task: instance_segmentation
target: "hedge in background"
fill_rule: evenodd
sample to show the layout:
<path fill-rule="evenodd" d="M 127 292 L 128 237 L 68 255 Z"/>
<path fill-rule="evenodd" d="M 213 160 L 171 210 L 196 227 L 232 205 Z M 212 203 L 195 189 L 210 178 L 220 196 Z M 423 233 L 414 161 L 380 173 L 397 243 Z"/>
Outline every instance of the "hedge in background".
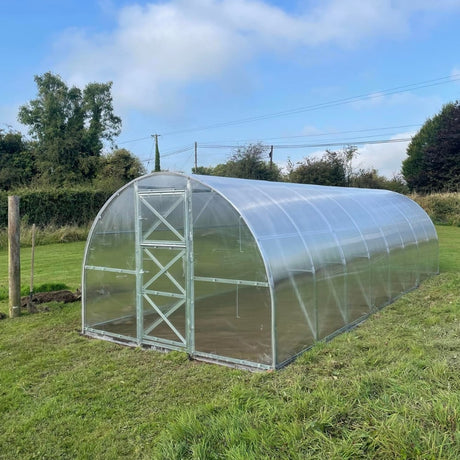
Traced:
<path fill-rule="evenodd" d="M 93 220 L 102 206 L 113 192 L 87 189 L 67 189 L 63 188 L 54 190 L 19 190 L 13 193 L 20 197 L 20 214 L 23 221 L 29 224 L 35 224 L 41 227 L 52 225 L 59 227 L 68 225 L 85 226 Z M 8 205 L 7 200 L 8 193 L 4 192 L 0 192 L 0 227 L 7 227 L 7 221 Z"/>
<path fill-rule="evenodd" d="M 409 195 L 409 197 L 418 203 L 428 214 L 435 224 L 460 226 L 460 192 L 454 193 L 440 193 L 425 195 Z"/>
<path fill-rule="evenodd" d="M 41 227 L 50 226 L 60 227 L 69 226 L 86 226 L 93 220 L 104 203 L 111 195 L 112 191 L 85 189 L 67 189 L 63 188 L 58 190 L 29 190 L 25 189 L 16 191 L 16 195 L 20 196 L 20 208 L 21 218 L 28 224 L 35 224 Z M 460 226 L 460 193 L 449 193 L 425 195 L 410 195 L 429 215 L 435 224 Z M 0 192 L 0 227 L 6 227 L 8 210 L 7 198 L 8 192 Z"/>

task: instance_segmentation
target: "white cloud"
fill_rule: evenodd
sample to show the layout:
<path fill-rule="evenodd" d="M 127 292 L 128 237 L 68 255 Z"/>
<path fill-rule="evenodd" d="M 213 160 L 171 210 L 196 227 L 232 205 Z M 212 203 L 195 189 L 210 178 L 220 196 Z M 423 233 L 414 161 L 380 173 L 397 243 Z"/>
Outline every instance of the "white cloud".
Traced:
<path fill-rule="evenodd" d="M 380 175 L 390 178 L 395 174 L 399 173 L 401 169 L 401 165 L 406 156 L 406 150 L 410 141 L 398 142 L 382 144 L 366 144 L 359 147 L 357 156 L 353 162 L 354 169 L 376 169 Z M 404 132 L 391 137 L 390 140 L 405 139 L 410 139 L 416 132 Z"/>
<path fill-rule="evenodd" d="M 328 0 L 294 13 L 260 0 L 171 0 L 158 3 L 135 4 L 121 8 L 117 13 L 117 24 L 113 31 L 101 34 L 90 34 L 82 30 L 68 30 L 57 42 L 59 71 L 69 81 L 80 85 L 92 80 L 114 81 L 113 93 L 118 104 L 123 108 L 150 111 L 163 111 L 179 105 L 184 89 L 195 82 L 231 79 L 238 75 L 244 63 L 261 53 L 280 53 L 300 47 L 314 47 L 328 45 L 343 47 L 356 46 L 374 37 L 389 36 L 393 37 L 410 32 L 412 14 L 443 8 L 457 8 L 459 3 L 451 0 L 426 1 L 356 0 Z M 100 2 L 103 9 L 113 15 L 113 4 L 109 0 Z"/>
<path fill-rule="evenodd" d="M 322 134 L 322 131 L 318 128 L 315 126 L 311 125 L 307 125 L 303 127 L 301 131 L 301 136 L 316 136 Z"/>
<path fill-rule="evenodd" d="M 61 41 L 60 47 L 67 50 L 68 56 L 61 65 L 72 82 L 81 84 L 89 80 L 114 80 L 114 96 L 123 107 L 131 107 L 142 110 L 163 109 L 168 105 L 183 85 L 189 82 L 203 78 L 212 78 L 222 73 L 228 66 L 232 56 L 242 47 L 237 37 L 231 37 L 227 30 L 221 30 L 209 20 L 189 17 L 187 9 L 176 8 L 172 3 L 163 5 L 133 6 L 123 9 L 120 13 L 118 27 L 112 34 L 90 37 L 79 31 L 68 31 Z"/>

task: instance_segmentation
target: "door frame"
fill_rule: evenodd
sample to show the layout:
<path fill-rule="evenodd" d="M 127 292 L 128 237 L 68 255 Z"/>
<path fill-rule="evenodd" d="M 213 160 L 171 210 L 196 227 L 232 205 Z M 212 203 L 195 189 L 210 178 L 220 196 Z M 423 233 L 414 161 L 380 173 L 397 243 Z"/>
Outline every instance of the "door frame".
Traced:
<path fill-rule="evenodd" d="M 189 178 L 185 188 L 178 189 L 170 188 L 139 188 L 136 181 L 134 185 L 135 217 L 135 236 L 136 280 L 136 304 L 137 338 L 138 345 L 146 344 L 155 346 L 159 348 L 185 351 L 191 355 L 195 353 L 195 342 L 194 287 L 193 229 L 192 208 L 192 186 Z M 167 241 L 166 247 L 185 251 L 183 256 L 185 279 L 184 285 L 185 295 L 185 343 L 166 340 L 145 334 L 144 321 L 144 295 L 145 287 L 144 282 L 143 259 L 144 249 L 149 247 L 154 248 L 155 242 L 146 243 L 143 236 L 141 209 L 141 198 L 150 195 L 172 195 L 183 196 L 184 228 L 183 241 L 175 243 Z"/>

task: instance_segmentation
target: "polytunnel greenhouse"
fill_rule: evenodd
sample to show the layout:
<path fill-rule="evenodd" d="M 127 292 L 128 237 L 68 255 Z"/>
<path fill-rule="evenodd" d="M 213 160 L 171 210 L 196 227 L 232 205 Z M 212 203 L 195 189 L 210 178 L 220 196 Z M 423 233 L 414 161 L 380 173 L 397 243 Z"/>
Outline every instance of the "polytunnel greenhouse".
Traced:
<path fill-rule="evenodd" d="M 372 313 L 418 285 L 425 278 L 438 272 L 438 243 L 435 228 L 426 213 L 409 198 L 390 191 L 308 185 L 169 173 L 154 173 L 135 180 L 114 194 L 100 211 L 89 234 L 83 262 L 82 297 L 83 334 L 130 345 L 150 347 L 162 350 L 183 350 L 193 358 L 240 367 L 267 369 L 280 368 L 319 340 L 326 339 L 353 326 Z"/>

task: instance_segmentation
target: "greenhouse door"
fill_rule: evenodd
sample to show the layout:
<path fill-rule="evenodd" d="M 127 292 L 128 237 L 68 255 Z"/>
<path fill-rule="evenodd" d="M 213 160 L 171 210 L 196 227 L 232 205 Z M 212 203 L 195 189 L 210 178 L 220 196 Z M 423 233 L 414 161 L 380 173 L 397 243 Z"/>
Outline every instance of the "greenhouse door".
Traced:
<path fill-rule="evenodd" d="M 148 343 L 168 349 L 184 349 L 192 353 L 193 349 L 193 279 L 192 234 L 190 227 L 191 200 L 188 190 L 146 190 L 138 189 L 136 193 L 137 226 L 136 230 L 137 240 L 136 246 L 137 278 L 137 327 L 138 343 Z"/>

